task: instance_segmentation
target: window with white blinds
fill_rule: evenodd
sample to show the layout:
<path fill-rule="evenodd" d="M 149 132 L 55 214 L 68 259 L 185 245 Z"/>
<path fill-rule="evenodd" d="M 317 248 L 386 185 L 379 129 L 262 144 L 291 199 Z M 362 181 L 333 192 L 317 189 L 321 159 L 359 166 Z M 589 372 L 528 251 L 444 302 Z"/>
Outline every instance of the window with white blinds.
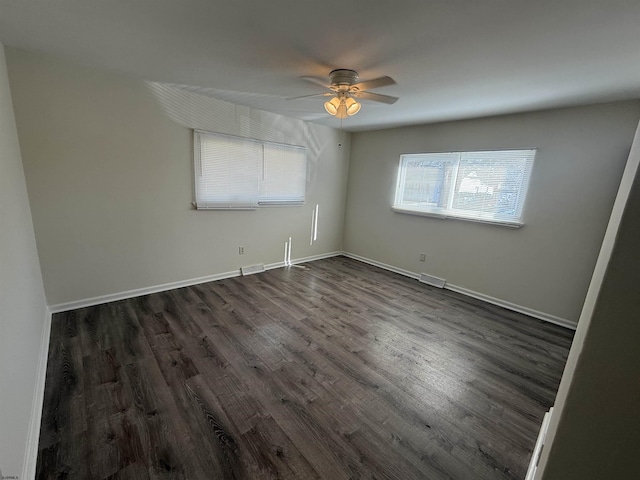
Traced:
<path fill-rule="evenodd" d="M 504 151 L 487 151 L 411 154 L 401 156 L 394 204 L 393 209 L 399 212 L 465 219 L 514 226 L 521 226 L 523 209 L 536 150 L 506 150 Z"/>
<path fill-rule="evenodd" d="M 264 205 L 302 205 L 305 200 L 306 176 L 306 151 L 304 147 L 273 143 L 233 136 L 200 131 L 194 131 L 194 161 L 196 204 L 197 209 L 252 209 Z"/>

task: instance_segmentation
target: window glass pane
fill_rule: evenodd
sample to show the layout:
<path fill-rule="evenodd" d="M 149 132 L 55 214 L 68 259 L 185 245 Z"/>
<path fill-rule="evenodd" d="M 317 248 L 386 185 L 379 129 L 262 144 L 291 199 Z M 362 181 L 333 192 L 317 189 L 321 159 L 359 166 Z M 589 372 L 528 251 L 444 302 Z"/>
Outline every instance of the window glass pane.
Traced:
<path fill-rule="evenodd" d="M 437 156 L 413 155 L 404 156 L 401 166 L 403 181 L 400 187 L 401 193 L 396 203 L 413 208 L 446 208 L 448 203 L 450 187 L 452 181 L 453 161 L 456 158 L 446 154 Z"/>
<path fill-rule="evenodd" d="M 499 217 L 512 217 L 518 215 L 518 200 L 524 177 L 525 163 L 522 159 L 498 158 L 488 158 L 482 155 L 462 154 L 460 162 L 454 199 L 453 208 L 472 212 L 480 212 Z"/>
<path fill-rule="evenodd" d="M 536 150 L 513 150 L 511 151 L 455 152 L 450 153 L 402 155 L 401 159 L 394 208 L 400 211 L 411 211 L 436 214 L 443 216 L 516 224 L 521 222 L 522 210 L 534 157 Z"/>

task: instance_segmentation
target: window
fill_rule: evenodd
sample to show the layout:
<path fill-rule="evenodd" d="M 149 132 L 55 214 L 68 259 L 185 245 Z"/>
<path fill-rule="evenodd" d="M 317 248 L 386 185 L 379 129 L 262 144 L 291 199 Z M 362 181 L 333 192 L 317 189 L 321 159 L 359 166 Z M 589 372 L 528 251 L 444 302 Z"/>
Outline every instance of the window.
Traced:
<path fill-rule="evenodd" d="M 455 152 L 443 153 L 407 154 L 401 156 L 394 204 L 393 209 L 398 212 L 456 218 L 513 226 L 522 226 L 522 212 L 536 150 L 510 150 L 505 151 Z"/>
<path fill-rule="evenodd" d="M 194 131 L 194 160 L 196 205 L 197 209 L 250 209 L 265 205 L 302 205 L 305 200 L 306 174 L 306 149 L 303 147 L 266 142 L 245 138 L 199 131 Z"/>

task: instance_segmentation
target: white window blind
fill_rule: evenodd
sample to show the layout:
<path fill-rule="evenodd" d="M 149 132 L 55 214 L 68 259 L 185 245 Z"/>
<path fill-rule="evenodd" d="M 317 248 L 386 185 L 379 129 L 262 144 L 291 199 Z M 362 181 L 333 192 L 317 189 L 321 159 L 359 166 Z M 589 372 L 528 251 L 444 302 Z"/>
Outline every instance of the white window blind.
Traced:
<path fill-rule="evenodd" d="M 394 204 L 392 209 L 401 212 L 457 218 L 517 226 L 522 225 L 522 213 L 536 150 L 509 150 L 507 151 L 489 151 L 410 154 L 401 156 Z"/>
<path fill-rule="evenodd" d="M 249 209 L 265 205 L 296 205 L 303 204 L 305 200 L 306 174 L 306 149 L 303 147 L 265 142 L 245 138 L 200 131 L 194 131 L 194 160 L 196 205 L 198 209 Z"/>
<path fill-rule="evenodd" d="M 264 159 L 263 176 L 260 186 L 260 204 L 302 203 L 305 199 L 306 173 L 305 151 L 301 148 L 275 144 L 264 144 Z"/>

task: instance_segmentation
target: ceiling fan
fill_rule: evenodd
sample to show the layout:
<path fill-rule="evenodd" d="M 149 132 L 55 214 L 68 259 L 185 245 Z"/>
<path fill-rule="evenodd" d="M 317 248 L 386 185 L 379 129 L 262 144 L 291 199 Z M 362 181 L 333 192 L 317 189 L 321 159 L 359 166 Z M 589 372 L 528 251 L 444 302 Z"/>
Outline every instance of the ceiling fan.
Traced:
<path fill-rule="evenodd" d="M 332 96 L 333 98 L 324 104 L 325 109 L 328 113 L 341 119 L 354 115 L 360 111 L 362 105 L 355 99 L 364 99 L 389 104 L 394 104 L 399 98 L 391 96 L 369 92 L 368 90 L 395 84 L 397 83 L 390 77 L 384 76 L 365 81 L 358 82 L 359 77 L 356 71 L 348 69 L 337 69 L 330 72 L 329 77 L 330 84 L 326 84 L 323 80 L 316 77 L 301 77 L 302 79 L 324 87 L 330 90 L 330 92 L 321 93 L 290 98 L 288 100 L 307 98 L 319 96 Z"/>

